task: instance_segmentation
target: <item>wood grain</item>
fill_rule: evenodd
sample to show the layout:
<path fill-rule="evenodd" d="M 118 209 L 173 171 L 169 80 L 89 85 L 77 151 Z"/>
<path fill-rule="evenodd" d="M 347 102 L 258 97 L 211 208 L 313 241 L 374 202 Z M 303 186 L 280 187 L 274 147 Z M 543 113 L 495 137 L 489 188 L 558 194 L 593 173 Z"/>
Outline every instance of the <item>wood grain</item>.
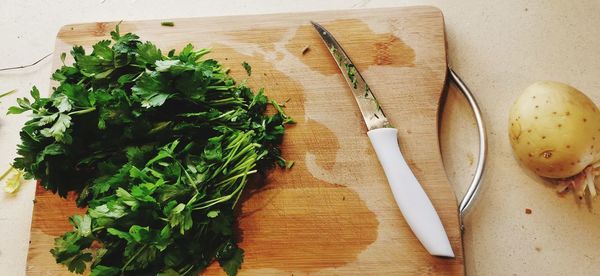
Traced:
<path fill-rule="evenodd" d="M 285 157 L 297 162 L 290 171 L 274 170 L 261 187 L 252 187 L 246 191 L 239 222 L 241 245 L 247 252 L 241 275 L 303 275 L 307 274 L 346 275 L 459 275 L 464 273 L 462 251 L 456 200 L 443 169 L 438 142 L 438 107 L 446 71 L 446 54 L 443 16 L 440 11 L 431 7 L 411 7 L 364 10 L 335 11 L 289 14 L 183 19 L 169 20 L 175 22 L 175 27 L 162 27 L 158 21 L 122 22 L 121 32 L 135 32 L 144 40 L 154 41 L 165 52 L 170 48 L 180 49 L 190 42 L 197 47 L 212 47 L 211 56 L 224 63 L 238 80 L 246 77 L 240 62 L 246 61 L 252 65 L 253 73 L 247 82 L 253 87 L 264 87 L 269 96 L 281 102 L 286 101 L 287 110 L 299 123 L 289 128 L 282 147 Z M 352 58 L 374 92 L 391 121 L 399 130 L 401 149 L 440 215 L 457 257 L 453 259 L 432 257 L 424 249 L 409 229 L 395 203 L 382 170 L 366 135 L 366 128 L 349 90 L 327 50 L 309 24 L 309 20 L 320 22 L 334 34 Z M 70 229 L 66 217 L 78 210 L 67 200 L 62 200 L 38 188 L 34 210 L 27 270 L 28 275 L 64 275 L 67 269 L 56 264 L 48 252 L 56 236 Z M 101 39 L 107 39 L 116 22 L 67 25 L 59 31 L 54 58 L 55 67 L 60 64 L 59 54 L 67 51 L 75 44 L 87 47 Z M 216 265 L 207 269 L 206 274 L 223 274 Z"/>

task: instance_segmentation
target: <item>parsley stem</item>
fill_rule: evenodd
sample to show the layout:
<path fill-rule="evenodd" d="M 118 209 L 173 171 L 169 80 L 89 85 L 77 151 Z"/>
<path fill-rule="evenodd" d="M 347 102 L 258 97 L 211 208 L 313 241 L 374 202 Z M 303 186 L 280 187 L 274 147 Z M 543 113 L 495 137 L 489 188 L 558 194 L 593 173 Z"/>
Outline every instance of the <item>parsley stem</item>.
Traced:
<path fill-rule="evenodd" d="M 184 267 L 178 271 L 177 272 L 181 275 L 187 275 L 187 273 L 189 273 L 194 267 L 193 265 L 189 265 L 185 267 Z"/>
<path fill-rule="evenodd" d="M 270 100 L 269 102 L 276 110 L 282 117 L 285 121 L 285 122 L 289 122 L 294 121 L 288 117 L 281 107 L 280 103 L 279 105 L 275 100 Z"/>
<path fill-rule="evenodd" d="M 209 53 L 212 49 L 208 48 L 205 48 L 198 50 L 196 53 L 197 56 L 200 57 L 205 55 Z"/>
<path fill-rule="evenodd" d="M 257 147 L 257 145 L 255 144 L 249 144 L 232 157 L 232 160 L 235 160 L 242 155 L 247 153 Z"/>
<path fill-rule="evenodd" d="M 242 134 L 237 134 L 230 142 L 229 140 L 229 144 L 226 148 L 226 149 L 230 149 L 235 148 L 239 146 L 239 144 L 244 137 L 244 135 Z"/>
<path fill-rule="evenodd" d="M 121 275 L 124 275 L 126 269 L 133 260 L 145 250 L 148 246 L 149 245 L 145 244 L 127 261 L 127 263 L 122 267 L 121 271 Z"/>
<path fill-rule="evenodd" d="M 227 148 L 228 149 L 229 149 L 234 146 L 234 149 L 228 155 L 226 160 L 223 164 L 219 169 L 215 171 L 215 175 L 225 169 L 229 163 L 233 158 L 234 155 L 241 145 L 243 139 L 245 138 L 243 134 L 237 135 Z"/>
<path fill-rule="evenodd" d="M 153 134 L 158 132 L 164 129 L 169 126 L 172 122 L 170 121 L 166 122 L 161 122 L 156 124 L 154 128 L 149 131 L 149 134 Z"/>
<path fill-rule="evenodd" d="M 240 104 L 243 102 L 240 99 L 231 97 L 232 98 L 228 98 L 215 100 L 210 101 L 210 104 L 217 106 L 231 104 L 237 103 Z"/>
<path fill-rule="evenodd" d="M 250 174 L 256 173 L 258 171 L 254 170 L 251 170 L 253 171 L 246 170 L 246 172 L 241 173 L 234 176 L 230 177 L 215 184 L 213 185 L 218 186 L 219 186 L 224 184 L 235 180 L 241 177 L 244 177 Z M 250 169 L 249 167 L 248 169 Z"/>
<path fill-rule="evenodd" d="M 8 95 L 12 94 L 18 90 L 16 89 L 12 89 L 14 90 L 11 90 L 2 94 L 0 94 L 0 98 L 1 98 Z"/>
<path fill-rule="evenodd" d="M 219 203 L 225 202 L 231 199 L 232 196 L 235 191 L 233 193 L 228 195 L 213 199 L 200 204 L 196 207 L 192 209 L 194 210 L 199 210 L 208 208 Z"/>
<path fill-rule="evenodd" d="M 242 179 L 240 187 L 241 187 L 240 191 L 237 196 L 235 200 L 232 205 L 232 210 L 237 205 L 237 201 L 238 202 L 243 190 L 247 183 L 246 178 L 247 180 L 247 175 L 248 175 L 257 171 L 256 170 L 250 171 L 249 172 L 250 167 L 248 167 L 247 170 Z"/>
<path fill-rule="evenodd" d="M 69 116 L 73 115 L 84 114 L 92 112 L 96 110 L 96 107 L 92 107 L 90 108 L 89 108 L 81 110 L 75 111 L 68 113 Z"/>
<path fill-rule="evenodd" d="M 209 86 L 205 87 L 209 90 L 224 91 L 225 91 L 229 90 L 233 88 L 235 88 L 236 87 L 232 85 L 230 86 L 224 86 L 218 85 L 220 86 Z"/>
<path fill-rule="evenodd" d="M 225 117 L 228 116 L 236 111 L 237 110 L 231 110 L 229 111 L 224 113 L 210 120 L 215 121 L 216 121 Z"/>

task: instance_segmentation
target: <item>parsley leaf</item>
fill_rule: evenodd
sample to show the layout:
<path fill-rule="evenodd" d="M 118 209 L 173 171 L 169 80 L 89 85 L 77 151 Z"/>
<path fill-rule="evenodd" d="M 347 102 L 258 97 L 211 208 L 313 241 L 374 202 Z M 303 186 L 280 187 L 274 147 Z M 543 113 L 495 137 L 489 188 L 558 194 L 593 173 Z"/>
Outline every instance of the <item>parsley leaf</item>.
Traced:
<path fill-rule="evenodd" d="M 66 261 L 66 263 L 68 266 L 69 271 L 81 274 L 83 273 L 86 267 L 86 262 L 88 262 L 92 260 L 92 254 L 90 253 L 82 253 L 84 254 L 79 254 Z"/>
<path fill-rule="evenodd" d="M 63 113 L 55 113 L 59 116 L 50 117 L 46 117 L 47 120 L 42 119 L 40 122 L 44 125 L 54 120 L 54 124 L 49 128 L 45 128 L 40 130 L 40 134 L 46 137 L 53 137 L 57 142 L 65 141 L 65 137 L 67 129 L 71 126 L 71 117 Z"/>
<path fill-rule="evenodd" d="M 221 246 L 216 256 L 218 261 L 220 265 L 227 274 L 229 276 L 236 275 L 238 271 L 241 267 L 243 261 L 244 251 L 240 248 L 234 245 L 233 243 L 227 242 Z"/>
<path fill-rule="evenodd" d="M 248 76 L 251 76 L 252 72 L 252 67 L 245 61 L 241 63 L 243 64 L 242 65 L 246 72 Z"/>

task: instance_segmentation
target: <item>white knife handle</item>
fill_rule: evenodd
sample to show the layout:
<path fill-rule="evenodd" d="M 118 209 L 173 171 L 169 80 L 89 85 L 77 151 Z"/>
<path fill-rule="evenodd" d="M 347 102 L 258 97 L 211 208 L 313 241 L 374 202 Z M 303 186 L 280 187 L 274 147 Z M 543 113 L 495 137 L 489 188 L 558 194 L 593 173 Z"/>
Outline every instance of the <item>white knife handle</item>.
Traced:
<path fill-rule="evenodd" d="M 440 219 L 430 200 L 407 164 L 400 151 L 397 136 L 397 130 L 394 128 L 381 128 L 368 131 L 367 133 L 387 178 L 396 202 L 399 207 L 402 214 L 416 236 L 430 254 L 435 256 L 450 257 L 455 257 L 447 236 Z"/>

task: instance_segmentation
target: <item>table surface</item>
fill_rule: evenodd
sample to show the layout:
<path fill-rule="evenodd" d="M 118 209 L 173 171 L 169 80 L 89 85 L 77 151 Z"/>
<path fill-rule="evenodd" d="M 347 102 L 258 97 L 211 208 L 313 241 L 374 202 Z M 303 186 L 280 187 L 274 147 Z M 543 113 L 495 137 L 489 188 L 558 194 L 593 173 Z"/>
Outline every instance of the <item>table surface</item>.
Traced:
<path fill-rule="evenodd" d="M 600 28 L 600 1 L 492 1 L 427 1 L 311 0 L 282 2 L 278 0 L 248 1 L 180 1 L 167 4 L 159 0 L 138 1 L 130 0 L 64 1 L 31 1 L 5 0 L 0 2 L 0 31 L 2 35 L 0 68 L 29 64 L 52 51 L 58 29 L 65 24 L 84 22 L 173 18 L 359 8 L 418 5 L 432 5 L 441 9 L 445 16 L 449 62 L 474 92 L 481 106 L 488 129 L 489 151 L 488 165 L 481 195 L 465 222 L 464 244 L 467 273 L 471 275 L 581 275 L 593 273 L 600 256 L 600 199 L 595 199 L 589 204 L 579 204 L 573 195 L 558 196 L 551 185 L 545 184 L 520 167 L 512 155 L 507 133 L 508 108 L 523 89 L 537 80 L 553 80 L 568 83 L 587 93 L 596 103 L 600 103 Z M 477 141 L 475 124 L 465 100 L 453 91 L 449 96 L 443 115 L 441 143 L 447 175 L 460 197 L 471 179 L 477 156 Z M 0 192 L 0 270 L 3 275 L 24 275 L 35 186 L 28 181 L 15 196 Z M 0 111 L 15 103 L 15 98 L 27 95 L 32 85 L 37 85 L 43 93 L 48 92 L 51 64 L 48 58 L 32 68 L 0 72 L 0 92 L 17 89 L 17 93 L 1 100 Z M 0 152 L 7 153 L 0 157 L 0 168 L 7 168 L 14 156 L 20 127 L 27 116 L 8 117 L 2 114 L 0 118 Z M 532 209 L 531 214 L 526 214 L 524 209 Z"/>

